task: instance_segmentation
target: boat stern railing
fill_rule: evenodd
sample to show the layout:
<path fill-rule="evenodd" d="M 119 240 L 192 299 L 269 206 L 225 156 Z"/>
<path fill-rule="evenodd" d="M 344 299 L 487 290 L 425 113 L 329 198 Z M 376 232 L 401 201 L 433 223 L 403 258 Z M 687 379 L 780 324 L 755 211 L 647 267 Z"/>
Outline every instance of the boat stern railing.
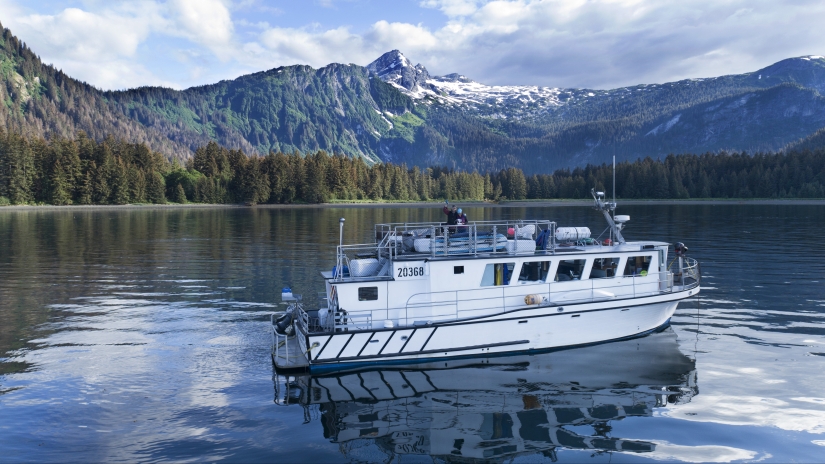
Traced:
<path fill-rule="evenodd" d="M 292 302 L 284 312 L 275 312 L 270 315 L 270 323 L 272 339 L 272 354 L 275 365 L 282 368 L 299 367 L 306 362 L 307 347 L 306 342 L 306 337 L 309 331 L 309 315 L 304 311 L 301 302 Z M 282 333 L 278 331 L 278 319 L 284 315 L 288 315 L 292 318 Z M 298 345 L 293 347 L 290 354 L 290 341 L 294 341 Z"/>

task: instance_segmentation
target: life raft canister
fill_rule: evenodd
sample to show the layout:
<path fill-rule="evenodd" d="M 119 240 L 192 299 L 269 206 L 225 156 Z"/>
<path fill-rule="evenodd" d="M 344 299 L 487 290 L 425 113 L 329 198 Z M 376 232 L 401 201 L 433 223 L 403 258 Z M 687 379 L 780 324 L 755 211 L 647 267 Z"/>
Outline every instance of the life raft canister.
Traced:
<path fill-rule="evenodd" d="M 538 295 L 534 294 L 530 294 L 525 296 L 524 300 L 526 305 L 536 305 L 541 303 L 541 297 Z"/>

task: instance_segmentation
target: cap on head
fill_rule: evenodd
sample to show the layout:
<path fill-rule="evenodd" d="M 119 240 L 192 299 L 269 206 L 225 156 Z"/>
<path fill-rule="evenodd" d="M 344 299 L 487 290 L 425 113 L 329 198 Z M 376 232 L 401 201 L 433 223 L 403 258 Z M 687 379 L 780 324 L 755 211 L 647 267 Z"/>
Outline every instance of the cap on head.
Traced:
<path fill-rule="evenodd" d="M 462 213 L 462 209 L 460 207 L 457 211 L 459 214 Z"/>

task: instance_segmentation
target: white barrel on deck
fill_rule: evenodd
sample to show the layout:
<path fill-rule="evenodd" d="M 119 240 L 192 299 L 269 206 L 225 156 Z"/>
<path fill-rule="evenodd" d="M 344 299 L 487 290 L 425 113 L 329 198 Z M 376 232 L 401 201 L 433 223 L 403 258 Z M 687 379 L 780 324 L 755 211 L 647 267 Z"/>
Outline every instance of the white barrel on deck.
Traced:
<path fill-rule="evenodd" d="M 535 241 L 531 240 L 507 240 L 506 248 L 509 253 L 513 253 L 534 252 L 536 249 Z"/>
<path fill-rule="evenodd" d="M 556 229 L 555 238 L 559 241 L 574 241 L 584 239 L 590 237 L 591 233 L 590 229 L 587 227 L 560 227 Z"/>
<path fill-rule="evenodd" d="M 349 267 L 350 275 L 354 277 L 360 277 L 373 275 L 379 270 L 379 263 L 377 259 L 373 258 L 369 258 L 367 259 L 354 259 L 349 261 Z"/>

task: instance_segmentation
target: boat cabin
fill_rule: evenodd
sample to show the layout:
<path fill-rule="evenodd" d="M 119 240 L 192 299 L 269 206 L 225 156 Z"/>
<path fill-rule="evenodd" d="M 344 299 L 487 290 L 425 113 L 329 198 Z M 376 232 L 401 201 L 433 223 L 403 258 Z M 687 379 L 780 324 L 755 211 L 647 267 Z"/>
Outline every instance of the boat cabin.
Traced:
<path fill-rule="evenodd" d="M 367 245 L 339 245 L 335 269 L 322 273 L 326 283 L 328 307 L 318 311 L 319 325 L 329 330 L 373 329 L 421 325 L 490 315 L 527 307 L 554 306 L 590 301 L 617 300 L 655 294 L 673 289 L 672 274 L 667 272 L 668 244 L 663 242 L 627 242 L 616 245 L 610 238 L 604 241 L 594 240 L 588 228 L 559 228 L 551 221 L 514 221 L 510 222 L 472 222 L 462 227 L 450 227 L 435 223 L 399 224 L 380 224 L 375 226 L 375 243 Z"/>

